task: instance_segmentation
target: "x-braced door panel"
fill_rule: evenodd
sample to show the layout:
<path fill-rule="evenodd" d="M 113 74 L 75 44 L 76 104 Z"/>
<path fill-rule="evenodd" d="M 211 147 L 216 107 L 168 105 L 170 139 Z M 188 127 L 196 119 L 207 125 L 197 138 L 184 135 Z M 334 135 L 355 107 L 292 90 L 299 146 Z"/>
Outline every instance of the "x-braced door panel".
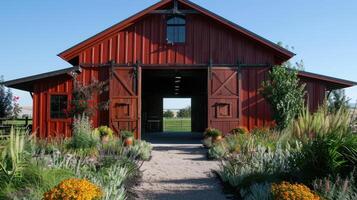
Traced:
<path fill-rule="evenodd" d="M 240 113 L 239 90 L 239 72 L 237 68 L 219 67 L 210 67 L 208 74 L 208 127 L 216 128 L 220 130 L 224 133 L 228 133 L 230 130 L 239 126 L 239 119 Z"/>
<path fill-rule="evenodd" d="M 110 74 L 110 104 L 109 109 L 110 121 L 110 125 L 116 132 L 120 133 L 120 131 L 127 130 L 135 132 L 135 137 L 140 139 L 141 123 L 140 117 L 141 115 L 141 80 L 140 82 L 141 74 L 141 67 L 111 67 Z"/>

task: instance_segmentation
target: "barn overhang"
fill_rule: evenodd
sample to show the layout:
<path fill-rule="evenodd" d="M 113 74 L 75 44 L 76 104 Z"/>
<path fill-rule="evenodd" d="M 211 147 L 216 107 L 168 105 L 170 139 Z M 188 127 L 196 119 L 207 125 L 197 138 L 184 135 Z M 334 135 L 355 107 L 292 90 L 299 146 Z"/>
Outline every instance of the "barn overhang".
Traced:
<path fill-rule="evenodd" d="M 81 72 L 81 68 L 78 66 L 74 67 L 71 67 L 54 71 L 44 73 L 26 77 L 21 78 L 7 81 L 1 83 L 7 87 L 13 88 L 26 91 L 33 92 L 34 90 L 34 84 L 38 82 L 45 81 L 50 78 L 52 79 L 56 79 L 65 76 L 71 76 L 75 73 L 77 73 Z"/>
<path fill-rule="evenodd" d="M 357 85 L 357 82 L 347 80 L 333 77 L 319 74 L 309 72 L 305 71 L 298 71 L 298 75 L 300 79 L 305 79 L 318 81 L 323 82 L 326 87 L 327 90 L 329 91 L 333 90 L 346 88 L 350 87 L 355 86 Z"/>

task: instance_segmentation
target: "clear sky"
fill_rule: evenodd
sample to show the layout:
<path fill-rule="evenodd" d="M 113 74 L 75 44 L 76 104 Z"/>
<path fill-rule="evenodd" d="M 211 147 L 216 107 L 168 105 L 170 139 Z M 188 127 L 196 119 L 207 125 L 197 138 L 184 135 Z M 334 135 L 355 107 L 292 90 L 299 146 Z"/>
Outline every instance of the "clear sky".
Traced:
<path fill-rule="evenodd" d="M 164 109 L 174 109 L 172 110 L 180 109 L 184 108 L 188 106 L 191 106 L 191 99 L 189 98 L 164 98 L 163 101 L 163 105 Z"/>
<path fill-rule="evenodd" d="M 280 41 L 288 45 L 296 47 L 293 51 L 298 55 L 293 60 L 303 59 L 305 64 L 305 70 L 326 75 L 357 81 L 357 0 L 338 1 L 334 0 L 322 0 L 318 1 L 304 0 L 276 0 L 272 1 L 260 0 L 194 0 L 194 2 L 248 29 L 274 42 Z M 14 0 L 8 1 L 0 1 L 0 75 L 4 75 L 5 80 L 9 80 L 63 68 L 71 66 L 56 56 L 60 52 L 147 7 L 158 0 L 82 0 L 41 1 L 37 0 L 29 1 Z M 28 93 L 14 90 L 15 95 L 20 95 L 20 105 L 31 105 L 32 100 Z M 357 87 L 347 89 L 347 95 L 355 102 L 357 98 Z"/>

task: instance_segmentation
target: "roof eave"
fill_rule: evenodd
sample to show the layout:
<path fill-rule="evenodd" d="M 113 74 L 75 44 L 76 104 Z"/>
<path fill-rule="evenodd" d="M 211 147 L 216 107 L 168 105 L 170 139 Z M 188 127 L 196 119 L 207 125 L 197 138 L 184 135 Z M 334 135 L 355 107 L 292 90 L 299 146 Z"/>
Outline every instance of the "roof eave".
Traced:
<path fill-rule="evenodd" d="M 71 67 L 63 69 L 35 75 L 21 78 L 7 81 L 1 83 L 7 87 L 33 92 L 32 91 L 32 89 L 23 89 L 26 87 L 21 87 L 25 84 L 29 87 L 27 88 L 32 88 L 28 85 L 36 81 L 43 79 L 57 76 L 67 74 L 69 75 L 70 72 L 77 72 L 77 73 L 81 71 L 81 68 L 78 66 L 74 66 L 76 67 Z"/>
<path fill-rule="evenodd" d="M 357 85 L 357 82 L 352 81 L 338 78 L 333 77 L 319 74 L 304 71 L 300 71 L 299 70 L 298 75 L 305 78 L 316 79 L 322 81 L 327 82 L 334 86 L 335 89 L 339 89 L 351 87 Z"/>

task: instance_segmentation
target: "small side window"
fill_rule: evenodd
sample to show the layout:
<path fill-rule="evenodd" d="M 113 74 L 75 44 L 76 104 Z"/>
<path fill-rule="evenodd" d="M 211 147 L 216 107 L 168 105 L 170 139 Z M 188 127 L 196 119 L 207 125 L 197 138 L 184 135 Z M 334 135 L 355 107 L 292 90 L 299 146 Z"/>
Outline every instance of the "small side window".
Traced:
<path fill-rule="evenodd" d="M 51 95 L 50 100 L 50 115 L 51 119 L 63 119 L 67 118 L 68 99 L 68 96 L 66 95 Z"/>

